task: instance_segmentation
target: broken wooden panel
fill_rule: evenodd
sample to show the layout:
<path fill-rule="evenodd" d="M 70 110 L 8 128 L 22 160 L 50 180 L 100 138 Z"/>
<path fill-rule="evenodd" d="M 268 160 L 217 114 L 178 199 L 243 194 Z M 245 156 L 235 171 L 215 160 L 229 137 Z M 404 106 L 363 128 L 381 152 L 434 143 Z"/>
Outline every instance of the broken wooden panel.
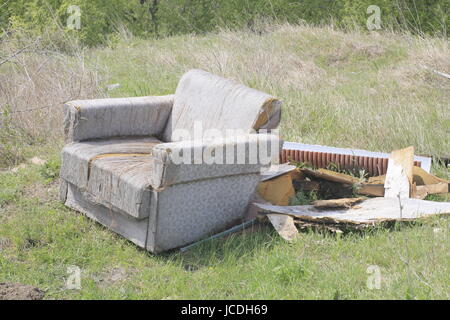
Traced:
<path fill-rule="evenodd" d="M 421 168 L 413 165 L 413 192 L 410 197 L 421 199 L 425 198 L 428 194 L 442 194 L 446 193 L 450 191 L 450 186 L 449 182 L 445 180 L 430 174 Z M 358 193 L 360 194 L 372 196 L 384 196 L 384 185 L 386 178 L 386 174 L 381 176 L 369 177 L 366 183 L 363 183 L 358 189 Z"/>
<path fill-rule="evenodd" d="M 295 191 L 292 184 L 292 180 L 291 175 L 288 173 L 277 177 L 260 183 L 257 188 L 258 193 L 267 201 L 273 204 L 280 205 L 289 205 L 289 199 L 295 195 Z"/>
<path fill-rule="evenodd" d="M 294 221 L 293 217 L 287 215 L 271 214 L 267 214 L 267 217 L 278 233 L 282 238 L 289 242 L 290 242 L 295 239 L 295 237 L 298 235 L 298 231 L 294 223 Z"/>
<path fill-rule="evenodd" d="M 364 200 L 364 198 L 343 198 L 339 199 L 319 200 L 317 200 L 312 203 L 314 207 L 319 209 L 336 208 L 349 208 L 360 202 Z"/>
<path fill-rule="evenodd" d="M 441 182 L 448 183 L 450 183 L 449 182 L 441 178 L 435 176 L 427 172 L 423 169 L 419 167 L 415 166 L 413 166 L 413 182 L 417 185 L 423 185 L 436 184 Z M 385 183 L 386 175 L 383 175 L 379 176 L 370 177 L 367 179 L 367 183 L 370 184 L 383 184 Z"/>
<path fill-rule="evenodd" d="M 386 179 L 386 175 L 383 175 L 379 176 L 370 177 L 367 179 L 367 183 L 370 184 L 379 184 L 384 185 Z"/>
<path fill-rule="evenodd" d="M 449 182 L 445 180 L 430 174 L 421 168 L 419 167 L 414 166 L 413 169 L 413 180 L 418 186 L 423 185 L 432 185 L 436 184 L 443 183 L 449 184 Z"/>
<path fill-rule="evenodd" d="M 427 196 L 433 194 L 444 194 L 448 193 L 449 184 L 445 183 L 441 183 L 443 182 L 435 184 L 427 185 L 414 186 L 412 197 L 415 198 L 419 199 L 423 199 Z"/>
<path fill-rule="evenodd" d="M 378 197 L 383 197 L 384 195 L 385 190 L 384 188 L 384 184 L 363 184 L 357 189 L 357 193 L 359 194 Z"/>
<path fill-rule="evenodd" d="M 306 175 L 314 178 L 326 180 L 339 183 L 345 184 L 349 184 L 351 185 L 360 181 L 356 178 L 346 174 L 340 173 L 322 168 L 322 169 L 313 170 L 307 169 L 302 169 L 302 170 Z"/>
<path fill-rule="evenodd" d="M 409 220 L 421 218 L 433 215 L 445 215 L 450 214 L 450 203 L 444 202 L 436 202 L 409 198 L 401 199 L 402 210 L 400 211 L 399 199 L 378 197 L 364 200 L 354 208 L 348 208 L 325 210 L 319 210 L 312 205 L 294 206 L 278 206 L 256 203 L 260 213 L 281 214 L 285 214 L 300 219 L 308 221 L 340 223 L 365 224 L 373 224 L 384 221 L 400 221 L 400 217 L 404 220 Z"/>
<path fill-rule="evenodd" d="M 386 180 L 384 185 L 385 189 L 384 197 L 389 198 L 409 198 L 411 193 L 411 188 L 413 180 L 413 167 L 414 147 L 411 146 L 407 148 L 393 151 L 389 158 L 388 167 L 386 175 Z"/>

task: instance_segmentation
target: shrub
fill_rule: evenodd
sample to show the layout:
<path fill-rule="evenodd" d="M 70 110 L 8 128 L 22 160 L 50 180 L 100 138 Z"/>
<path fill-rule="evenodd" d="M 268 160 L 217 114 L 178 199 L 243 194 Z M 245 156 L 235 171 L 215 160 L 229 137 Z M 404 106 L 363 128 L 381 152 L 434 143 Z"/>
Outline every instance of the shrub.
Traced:
<path fill-rule="evenodd" d="M 12 30 L 23 29 L 37 36 L 50 27 L 56 30 L 63 30 L 67 33 L 76 35 L 85 45 L 94 46 L 105 44 L 111 35 L 125 28 L 137 37 L 157 37 L 177 34 L 210 32 L 220 27 L 233 29 L 248 28 L 253 31 L 260 20 L 296 23 L 303 21 L 313 24 L 324 24 L 332 21 L 336 25 L 344 27 L 357 25 L 365 28 L 368 17 L 367 8 L 374 3 L 370 0 L 200 0 L 117 0 L 113 1 L 97 0 L 17 0 L 4 3 L 0 15 L 0 28 Z M 446 35 L 446 31 L 450 24 L 450 0 L 378 0 L 375 4 L 381 8 L 382 27 L 411 31 L 415 33 L 437 33 Z M 71 30 L 67 29 L 67 21 L 73 12 L 67 11 L 72 4 L 81 8 L 81 30 Z"/>

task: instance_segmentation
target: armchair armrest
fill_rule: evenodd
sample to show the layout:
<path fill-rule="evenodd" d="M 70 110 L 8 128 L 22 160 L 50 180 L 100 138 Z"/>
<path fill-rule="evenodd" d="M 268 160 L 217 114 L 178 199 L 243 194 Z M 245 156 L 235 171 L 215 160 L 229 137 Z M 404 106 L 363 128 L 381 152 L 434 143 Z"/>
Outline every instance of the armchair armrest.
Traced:
<path fill-rule="evenodd" d="M 64 122 L 64 130 L 66 142 L 82 141 L 88 139 L 121 136 L 158 135 L 163 131 L 169 116 L 173 103 L 173 95 L 168 95 L 164 96 L 156 96 L 83 100 L 78 100 L 67 102 L 64 106 L 65 117 Z"/>
<path fill-rule="evenodd" d="M 282 143 L 276 134 L 249 134 L 240 136 L 202 140 L 191 140 L 159 144 L 152 148 L 153 167 L 151 181 L 152 187 L 158 190 L 175 184 L 234 175 L 260 173 L 261 167 L 273 163 L 278 163 Z"/>

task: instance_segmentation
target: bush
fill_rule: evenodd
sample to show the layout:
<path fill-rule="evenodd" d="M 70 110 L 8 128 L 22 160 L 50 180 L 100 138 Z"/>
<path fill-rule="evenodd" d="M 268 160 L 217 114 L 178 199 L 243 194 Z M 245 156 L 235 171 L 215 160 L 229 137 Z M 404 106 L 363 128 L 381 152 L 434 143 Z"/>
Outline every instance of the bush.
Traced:
<path fill-rule="evenodd" d="M 97 0 L 16 0 L 5 3 L 0 14 L 0 27 L 4 29 L 25 29 L 37 36 L 48 28 L 61 29 L 70 34 L 75 34 L 85 45 L 92 46 L 104 44 L 112 34 L 125 28 L 136 36 L 147 38 L 189 33 L 201 33 L 213 31 L 220 26 L 233 29 L 246 28 L 253 30 L 258 21 L 265 20 L 294 23 L 304 21 L 314 24 L 323 24 L 332 21 L 339 26 L 357 25 L 365 28 L 368 16 L 367 7 L 373 4 L 373 0 L 202 0 L 117 0 L 113 1 Z M 416 33 L 445 34 L 450 24 L 450 0 L 379 0 L 375 3 L 380 7 L 382 27 L 410 31 Z M 81 30 L 70 30 L 66 27 L 72 13 L 69 9 L 73 4 L 81 8 Z"/>
<path fill-rule="evenodd" d="M 52 159 L 47 161 L 46 161 L 44 165 L 39 170 L 42 177 L 47 180 L 51 181 L 59 177 L 60 165 L 60 160 L 58 159 Z"/>

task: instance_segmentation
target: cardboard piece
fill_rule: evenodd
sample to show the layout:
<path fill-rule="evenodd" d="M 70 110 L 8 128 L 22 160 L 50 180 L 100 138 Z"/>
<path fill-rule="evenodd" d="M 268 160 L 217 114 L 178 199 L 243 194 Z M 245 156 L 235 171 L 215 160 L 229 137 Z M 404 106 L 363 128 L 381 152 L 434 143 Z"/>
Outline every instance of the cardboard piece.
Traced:
<path fill-rule="evenodd" d="M 292 178 L 290 174 L 284 174 L 272 179 L 261 182 L 260 183 L 257 188 L 257 191 L 262 198 L 267 201 L 273 204 L 280 205 L 289 205 L 289 199 L 295 195 L 295 191 L 292 184 Z"/>

